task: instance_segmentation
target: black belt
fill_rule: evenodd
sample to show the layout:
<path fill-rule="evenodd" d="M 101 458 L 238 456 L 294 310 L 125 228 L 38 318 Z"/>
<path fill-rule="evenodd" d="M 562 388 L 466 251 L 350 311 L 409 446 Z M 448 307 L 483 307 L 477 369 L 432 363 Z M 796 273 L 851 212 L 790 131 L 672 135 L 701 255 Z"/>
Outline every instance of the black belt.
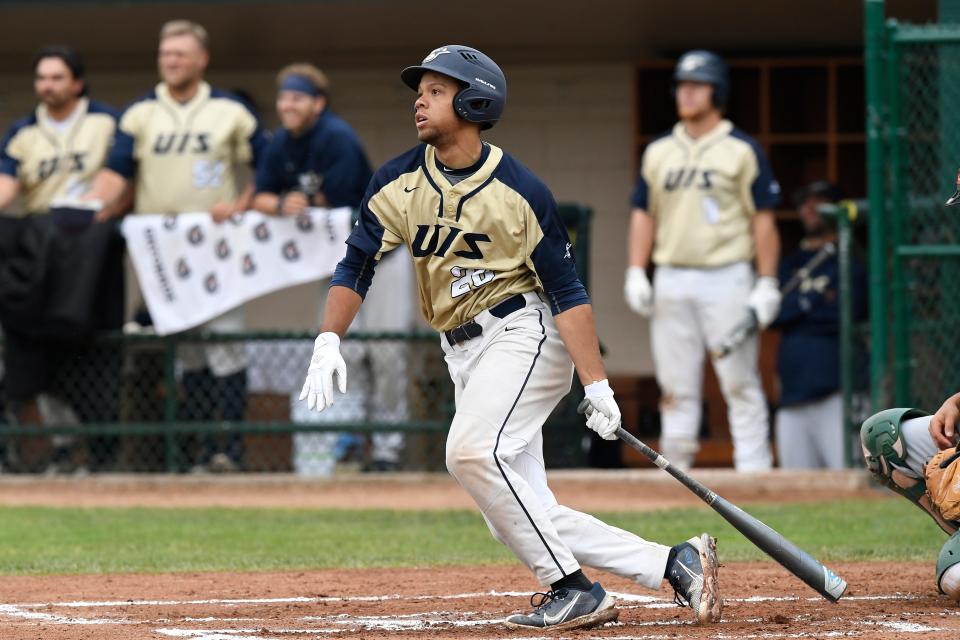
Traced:
<path fill-rule="evenodd" d="M 475 320 L 471 320 L 463 324 L 450 330 L 445 331 L 444 335 L 451 347 L 482 335 L 482 328 Z M 488 309 L 491 315 L 501 319 L 518 310 L 523 308 L 526 304 L 523 294 L 517 294 Z"/>

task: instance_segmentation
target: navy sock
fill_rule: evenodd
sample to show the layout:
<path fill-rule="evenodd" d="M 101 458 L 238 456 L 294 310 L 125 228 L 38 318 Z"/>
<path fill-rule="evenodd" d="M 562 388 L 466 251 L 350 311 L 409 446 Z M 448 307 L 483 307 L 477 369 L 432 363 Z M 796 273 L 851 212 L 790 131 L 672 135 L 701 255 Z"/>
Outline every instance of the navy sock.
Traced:
<path fill-rule="evenodd" d="M 578 570 L 565 576 L 560 580 L 551 584 L 551 589 L 555 591 L 566 588 L 571 588 L 581 590 L 588 591 L 592 588 L 593 584 L 584 574 L 579 568 Z"/>

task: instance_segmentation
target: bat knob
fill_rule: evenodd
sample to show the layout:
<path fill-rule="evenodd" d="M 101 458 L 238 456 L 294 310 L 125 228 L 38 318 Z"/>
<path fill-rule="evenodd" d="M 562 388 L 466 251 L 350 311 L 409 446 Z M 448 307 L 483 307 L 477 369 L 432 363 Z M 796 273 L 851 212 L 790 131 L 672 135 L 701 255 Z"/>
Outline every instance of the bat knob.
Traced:
<path fill-rule="evenodd" d="M 584 398 L 579 404 L 577 408 L 577 413 L 581 415 L 587 415 L 591 405 L 588 399 Z"/>

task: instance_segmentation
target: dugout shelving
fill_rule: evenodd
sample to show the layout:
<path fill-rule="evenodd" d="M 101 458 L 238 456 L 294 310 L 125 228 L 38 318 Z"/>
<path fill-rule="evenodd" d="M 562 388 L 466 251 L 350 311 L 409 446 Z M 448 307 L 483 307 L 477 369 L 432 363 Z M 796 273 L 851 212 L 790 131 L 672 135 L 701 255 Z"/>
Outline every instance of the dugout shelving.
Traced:
<path fill-rule="evenodd" d="M 757 139 L 766 152 L 784 194 L 783 203 L 776 213 L 781 234 L 783 253 L 794 251 L 803 232 L 791 203 L 794 191 L 813 180 L 826 178 L 840 185 L 849 196 L 858 197 L 866 194 L 866 159 L 864 68 L 862 57 L 841 55 L 814 57 L 726 57 L 731 73 L 731 92 L 726 115 L 739 127 Z M 670 129 L 676 121 L 670 87 L 675 58 L 644 60 L 636 65 L 634 79 L 634 169 L 638 171 L 643 150 L 650 141 Z M 715 375 L 708 363 L 705 374 L 703 436 L 696 464 L 702 466 L 732 466 L 732 451 L 725 407 Z M 644 425 L 635 431 L 654 445 L 660 432 L 655 414 L 659 393 L 652 377 L 614 379 L 613 383 L 624 402 L 624 425 Z M 778 397 L 775 364 L 780 335 L 769 330 L 761 335 L 760 369 L 768 399 L 774 403 Z M 623 452 L 624 463 L 631 466 L 646 465 L 646 459 L 626 447 Z"/>

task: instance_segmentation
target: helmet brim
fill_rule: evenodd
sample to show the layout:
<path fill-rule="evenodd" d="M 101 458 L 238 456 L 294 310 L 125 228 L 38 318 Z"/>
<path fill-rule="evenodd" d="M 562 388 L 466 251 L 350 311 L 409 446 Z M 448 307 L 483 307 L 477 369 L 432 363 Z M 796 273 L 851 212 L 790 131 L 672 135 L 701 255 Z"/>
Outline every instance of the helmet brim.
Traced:
<path fill-rule="evenodd" d="M 428 69 L 427 67 L 417 65 L 419 66 L 411 66 L 403 69 L 400 75 L 403 83 L 413 90 L 417 90 L 421 79 Z"/>

